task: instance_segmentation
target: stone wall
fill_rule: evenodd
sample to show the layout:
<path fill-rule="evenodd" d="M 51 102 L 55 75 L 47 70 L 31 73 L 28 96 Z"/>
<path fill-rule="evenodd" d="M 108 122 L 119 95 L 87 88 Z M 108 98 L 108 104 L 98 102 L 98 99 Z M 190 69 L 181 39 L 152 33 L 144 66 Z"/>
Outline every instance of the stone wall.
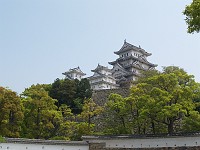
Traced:
<path fill-rule="evenodd" d="M 124 97 L 128 96 L 130 92 L 130 88 L 121 88 L 117 89 L 113 89 L 99 90 L 93 92 L 92 98 L 96 104 L 100 105 L 101 106 L 102 106 L 107 102 L 108 98 L 111 93 L 115 93 L 119 94 Z"/>
<path fill-rule="evenodd" d="M 108 100 L 109 95 L 113 93 L 115 93 L 119 94 L 124 97 L 127 97 L 128 96 L 130 92 L 130 88 L 120 88 L 118 89 L 110 89 L 98 90 L 93 92 L 92 98 L 95 103 L 100 106 L 104 106 L 104 105 Z M 95 131 L 97 132 L 101 131 L 104 125 L 103 124 L 105 116 L 105 114 L 102 114 L 97 116 L 93 118 L 92 119 L 92 123 L 96 124 L 95 125 Z"/>
<path fill-rule="evenodd" d="M 89 143 L 89 150 L 106 150 L 106 144 L 104 143 Z"/>

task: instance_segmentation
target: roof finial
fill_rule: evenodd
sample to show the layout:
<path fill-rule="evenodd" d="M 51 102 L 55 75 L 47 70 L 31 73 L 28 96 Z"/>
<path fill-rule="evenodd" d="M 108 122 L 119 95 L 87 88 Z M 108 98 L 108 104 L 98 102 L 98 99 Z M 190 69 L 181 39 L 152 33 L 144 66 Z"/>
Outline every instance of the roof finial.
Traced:
<path fill-rule="evenodd" d="M 126 43 L 126 39 L 125 38 L 124 43 Z"/>
<path fill-rule="evenodd" d="M 141 48 L 141 46 L 139 44 L 139 48 Z"/>

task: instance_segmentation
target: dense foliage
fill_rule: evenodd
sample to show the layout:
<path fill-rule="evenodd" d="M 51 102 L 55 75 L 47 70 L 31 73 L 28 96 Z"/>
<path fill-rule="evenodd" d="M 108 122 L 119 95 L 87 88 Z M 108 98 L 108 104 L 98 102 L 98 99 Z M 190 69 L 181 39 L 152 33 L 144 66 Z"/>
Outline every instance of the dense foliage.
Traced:
<path fill-rule="evenodd" d="M 143 72 L 138 80 L 134 83 L 130 90 L 130 95 L 126 97 L 122 97 L 121 95 L 114 93 L 109 96 L 107 103 L 103 106 L 98 106 L 91 98 L 92 91 L 91 91 L 89 83 L 87 79 L 77 80 L 57 79 L 51 84 L 37 84 L 25 89 L 25 91 L 19 96 L 14 92 L 6 88 L 0 87 L 0 135 L 7 137 L 15 137 L 30 138 L 73 140 L 81 140 L 81 135 L 98 134 L 154 134 L 167 133 L 169 134 L 183 132 L 200 132 L 200 84 L 195 81 L 192 75 L 188 75 L 184 70 L 174 66 L 164 67 L 162 72 L 156 71 L 157 70 Z M 97 118 L 101 120 L 101 122 L 97 122 Z"/>
<path fill-rule="evenodd" d="M 88 131 L 88 124 L 85 120 L 82 114 L 87 114 L 85 109 L 84 103 L 88 102 L 91 97 L 92 93 L 88 79 L 76 80 L 61 79 L 57 79 L 51 84 L 37 84 L 25 89 L 25 91 L 19 96 L 14 92 L 6 88 L 0 87 L 0 135 L 7 137 L 17 137 L 43 139 L 52 139 L 81 140 L 82 134 L 89 134 L 93 132 L 92 127 L 95 125 L 91 123 L 89 125 L 90 129 Z"/>
<path fill-rule="evenodd" d="M 35 138 L 40 139 L 38 138 L 43 138 L 47 139 L 55 135 L 61 123 L 62 117 L 61 111 L 57 111 L 58 108 L 55 104 L 56 100 L 51 98 L 48 94 L 48 92 L 42 87 L 44 86 L 37 84 L 39 85 L 33 85 L 22 93 L 23 98 L 24 112 L 24 119 L 22 131 L 23 136 L 29 138 Z"/>
<path fill-rule="evenodd" d="M 22 103 L 19 96 L 14 92 L 8 89 L 1 87 L 0 88 L 0 135 L 10 137 L 20 137 L 21 124 L 24 116 L 23 115 L 23 108 Z"/>
<path fill-rule="evenodd" d="M 57 103 L 56 104 L 58 107 L 62 105 L 63 104 L 65 104 L 69 106 L 74 114 L 78 114 L 82 111 L 82 107 L 84 102 L 84 99 L 87 99 L 91 97 L 92 93 L 88 79 L 85 78 L 80 81 L 76 79 L 77 80 L 61 79 L 56 79 L 52 85 L 52 86 L 49 91 L 49 94 L 52 98 L 57 99 Z"/>
<path fill-rule="evenodd" d="M 197 32 L 197 34 L 200 30 L 200 0 L 193 0 L 191 4 L 187 6 L 186 7 L 183 13 L 185 16 L 186 14 L 186 19 L 185 19 L 188 26 L 188 32 L 191 33 Z"/>
<path fill-rule="evenodd" d="M 155 134 L 166 133 L 171 134 L 175 132 L 193 132 L 200 131 L 200 126 L 199 121 L 200 116 L 199 111 L 199 107 L 200 85 L 194 81 L 193 76 L 187 74 L 184 70 L 174 66 L 170 66 L 163 69 L 162 73 L 154 71 L 145 72 L 143 76 L 139 79 L 131 89 L 131 93 L 129 97 L 124 98 L 117 94 L 111 94 L 108 101 L 106 105 L 106 109 L 108 117 L 105 121 L 105 132 L 109 134 Z"/>

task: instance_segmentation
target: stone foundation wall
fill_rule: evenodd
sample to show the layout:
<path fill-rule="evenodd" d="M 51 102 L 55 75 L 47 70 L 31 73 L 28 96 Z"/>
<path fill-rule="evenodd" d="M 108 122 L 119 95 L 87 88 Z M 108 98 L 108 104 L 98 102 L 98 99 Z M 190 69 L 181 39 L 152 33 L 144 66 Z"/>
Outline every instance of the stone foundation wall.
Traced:
<path fill-rule="evenodd" d="M 106 150 L 106 143 L 89 143 L 89 150 Z"/>
<path fill-rule="evenodd" d="M 99 90 L 93 92 L 92 98 L 96 104 L 100 105 L 98 106 L 103 106 L 107 101 L 109 96 L 111 93 L 115 93 L 119 94 L 124 97 L 128 96 L 130 92 L 130 88 L 121 88 L 117 89 L 113 89 Z"/>
<path fill-rule="evenodd" d="M 113 93 L 115 93 L 119 94 L 124 97 L 127 97 L 128 96 L 130 92 L 130 88 L 120 88 L 118 89 L 112 89 L 98 90 L 93 92 L 92 98 L 95 103 L 100 106 L 104 106 L 104 105 L 108 100 L 109 95 Z M 92 124 L 93 122 L 96 126 L 95 125 L 95 130 L 96 132 L 101 131 L 103 127 L 103 123 L 105 115 L 106 114 L 103 114 L 99 115 L 92 119 Z"/>

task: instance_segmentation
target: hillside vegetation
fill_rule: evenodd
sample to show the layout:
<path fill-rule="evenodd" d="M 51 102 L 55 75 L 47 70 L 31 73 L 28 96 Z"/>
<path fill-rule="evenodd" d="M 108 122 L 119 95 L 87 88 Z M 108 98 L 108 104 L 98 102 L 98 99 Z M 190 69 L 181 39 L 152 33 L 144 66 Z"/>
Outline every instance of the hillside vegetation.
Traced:
<path fill-rule="evenodd" d="M 200 84 L 195 81 L 193 76 L 188 74 L 182 69 L 178 67 L 171 66 L 167 67 L 164 67 L 162 72 L 156 71 L 157 70 L 143 72 L 140 78 L 131 85 L 130 93 L 126 98 L 116 93 L 111 93 L 106 102 L 103 106 L 98 106 L 91 97 L 92 97 L 92 90 L 91 90 L 88 79 L 77 80 L 57 79 L 51 84 L 37 84 L 25 89 L 19 96 L 13 91 L 7 88 L 0 87 L 0 134 L 4 137 L 18 137 L 25 138 L 48 139 L 81 140 L 81 135 L 99 134 L 103 135 L 107 134 L 111 135 L 128 134 L 156 134 L 167 133 L 169 134 L 187 132 L 200 132 Z M 101 122 L 93 121 L 100 118 Z"/>

